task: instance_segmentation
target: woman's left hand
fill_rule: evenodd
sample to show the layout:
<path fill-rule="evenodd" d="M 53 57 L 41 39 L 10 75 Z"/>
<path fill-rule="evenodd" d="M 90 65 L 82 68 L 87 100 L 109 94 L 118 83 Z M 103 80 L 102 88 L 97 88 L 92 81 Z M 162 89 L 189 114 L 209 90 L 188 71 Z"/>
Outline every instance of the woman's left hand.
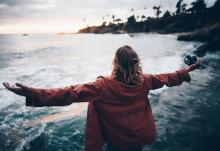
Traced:
<path fill-rule="evenodd" d="M 199 65 L 203 62 L 200 60 L 199 59 L 196 63 L 191 65 L 186 68 L 187 71 L 190 72 L 196 69 L 198 69 Z"/>

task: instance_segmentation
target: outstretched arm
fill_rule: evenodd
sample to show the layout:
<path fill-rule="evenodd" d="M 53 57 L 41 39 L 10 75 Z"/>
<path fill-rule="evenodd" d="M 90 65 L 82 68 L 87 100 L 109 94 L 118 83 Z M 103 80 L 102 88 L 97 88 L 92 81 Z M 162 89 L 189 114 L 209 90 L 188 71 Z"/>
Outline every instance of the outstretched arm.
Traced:
<path fill-rule="evenodd" d="M 191 79 L 189 73 L 190 72 L 194 70 L 199 66 L 200 62 L 199 60 L 197 63 L 182 69 L 176 71 L 172 73 L 156 74 L 145 74 L 145 78 L 147 79 L 149 85 L 149 89 L 152 90 L 160 88 L 164 86 L 165 85 L 169 87 L 176 86 L 182 84 L 182 82 L 190 82 Z"/>
<path fill-rule="evenodd" d="M 63 106 L 68 105 L 74 102 L 87 102 L 96 101 L 100 100 L 102 92 L 101 80 L 103 79 L 99 78 L 94 82 L 90 82 L 90 83 L 74 85 L 66 87 L 60 88 L 43 89 L 30 87 L 17 83 L 14 85 L 4 82 L 3 85 L 9 90 L 13 92 L 18 95 L 27 97 L 26 98 L 26 105 L 29 106 L 34 106 L 38 107 L 47 106 Z"/>

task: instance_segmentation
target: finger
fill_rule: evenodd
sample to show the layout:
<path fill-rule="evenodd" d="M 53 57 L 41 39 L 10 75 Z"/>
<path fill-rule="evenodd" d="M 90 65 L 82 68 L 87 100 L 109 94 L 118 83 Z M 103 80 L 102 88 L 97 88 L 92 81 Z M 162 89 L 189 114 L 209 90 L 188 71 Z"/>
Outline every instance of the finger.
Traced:
<path fill-rule="evenodd" d="M 193 70 L 197 69 L 199 64 L 195 63 L 197 64 L 193 64 L 191 67 L 191 70 Z"/>
<path fill-rule="evenodd" d="M 7 86 L 7 82 L 3 82 L 2 84 L 6 87 Z"/>
<path fill-rule="evenodd" d="M 6 82 L 1 83 L 5 86 L 6 86 L 10 83 Z"/>
<path fill-rule="evenodd" d="M 14 84 L 18 87 L 18 91 L 19 95 L 26 96 L 28 87 L 20 83 L 16 83 Z"/>
<path fill-rule="evenodd" d="M 197 67 L 197 65 L 195 64 L 191 65 L 188 67 L 188 70 L 189 72 L 195 70 Z"/>
<path fill-rule="evenodd" d="M 3 82 L 2 84 L 8 89 L 12 88 L 11 87 L 9 83 L 7 82 Z"/>
<path fill-rule="evenodd" d="M 13 92 L 17 92 L 17 91 L 18 87 L 17 89 L 14 85 L 9 84 L 8 82 L 4 82 L 3 85 L 9 90 Z M 20 89 L 20 88 L 19 87 L 19 89 Z"/>
<path fill-rule="evenodd" d="M 201 62 L 199 61 L 193 65 L 193 68 L 198 68 L 200 66 Z"/>
<path fill-rule="evenodd" d="M 19 83 L 15 83 L 15 85 L 23 89 L 27 89 L 27 86 L 24 85 Z"/>
<path fill-rule="evenodd" d="M 203 61 L 199 60 L 194 64 L 197 65 L 198 65 L 202 63 L 202 62 Z"/>

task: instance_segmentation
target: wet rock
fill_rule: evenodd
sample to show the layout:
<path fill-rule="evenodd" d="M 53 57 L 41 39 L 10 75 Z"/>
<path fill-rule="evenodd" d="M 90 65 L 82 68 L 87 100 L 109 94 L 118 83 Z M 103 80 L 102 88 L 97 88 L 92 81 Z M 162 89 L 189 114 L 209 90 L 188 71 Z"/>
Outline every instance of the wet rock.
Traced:
<path fill-rule="evenodd" d="M 189 33 L 181 35 L 178 38 L 178 40 L 191 41 L 196 41 L 205 42 L 204 44 L 197 48 L 197 50 L 195 50 L 195 53 L 199 56 L 204 56 L 207 51 L 212 52 L 219 51 L 220 49 L 220 24 L 218 23 L 211 26 L 206 27 L 202 29 Z"/>

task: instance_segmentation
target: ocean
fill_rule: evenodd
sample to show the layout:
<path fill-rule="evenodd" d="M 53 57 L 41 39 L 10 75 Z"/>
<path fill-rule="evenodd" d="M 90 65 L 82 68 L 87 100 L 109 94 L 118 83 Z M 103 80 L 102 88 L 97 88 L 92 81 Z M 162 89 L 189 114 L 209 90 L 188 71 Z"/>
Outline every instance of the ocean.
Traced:
<path fill-rule="evenodd" d="M 65 34 L 61 35 L 57 34 L 31 34 L 27 36 L 16 35 L 0 35 L 0 82 L 19 82 L 32 87 L 41 88 L 51 88 L 68 86 L 74 84 L 85 83 L 93 81 L 100 75 L 110 75 L 112 68 L 112 61 L 117 48 L 124 45 L 129 45 L 134 48 L 141 58 L 143 70 L 146 73 L 156 74 L 161 73 L 172 72 L 186 66 L 183 60 L 187 54 L 193 54 L 193 51 L 202 44 L 198 42 L 191 42 L 177 41 L 177 35 L 143 34 Z M 149 97 L 157 127 L 157 143 L 145 146 L 144 150 L 153 151 L 220 151 L 220 89 L 220 52 L 215 53 L 208 53 L 203 59 L 207 67 L 203 70 L 196 70 L 190 74 L 192 79 L 190 83 L 184 83 L 180 86 L 169 88 L 165 87 L 150 92 Z M 37 151 L 41 150 L 56 151 L 84 151 L 84 136 L 87 108 L 87 103 L 78 103 L 63 107 L 50 107 L 34 108 L 25 106 L 25 98 L 14 94 L 0 85 L 0 151 L 9 151 L 13 150 L 20 151 Z"/>

